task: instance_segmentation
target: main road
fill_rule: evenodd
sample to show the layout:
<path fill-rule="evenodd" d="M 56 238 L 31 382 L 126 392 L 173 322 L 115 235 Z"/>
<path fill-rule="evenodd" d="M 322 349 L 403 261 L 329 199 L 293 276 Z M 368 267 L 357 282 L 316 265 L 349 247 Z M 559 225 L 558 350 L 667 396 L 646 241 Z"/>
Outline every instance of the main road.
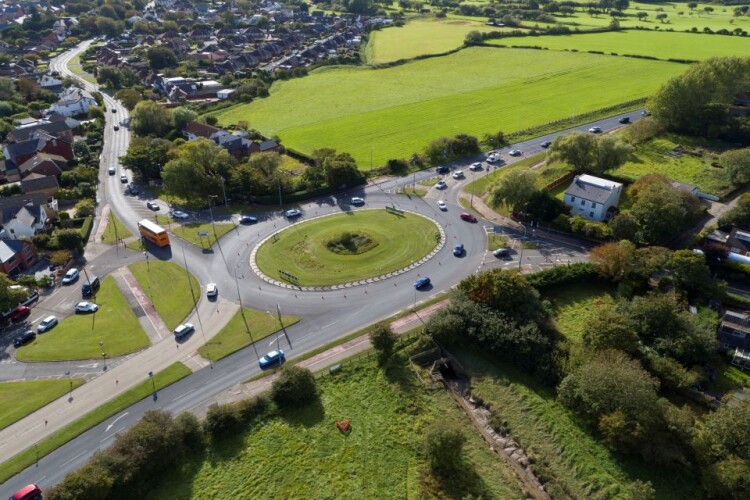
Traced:
<path fill-rule="evenodd" d="M 432 169 L 407 177 L 361 187 L 343 194 L 324 197 L 302 205 L 303 217 L 297 222 L 286 220 L 281 209 L 258 215 L 258 225 L 240 226 L 226 235 L 208 253 L 173 236 L 170 250 L 153 251 L 153 257 L 187 266 L 203 285 L 210 282 L 217 283 L 222 297 L 262 311 L 275 312 L 278 306 L 283 313 L 302 317 L 300 322 L 286 329 L 282 347 L 292 357 L 305 353 L 345 335 L 447 291 L 462 278 L 483 268 L 518 265 L 517 255 L 509 262 L 497 261 L 487 252 L 486 234 L 493 226 L 485 221 L 476 224 L 460 221 L 459 191 L 469 179 L 457 180 L 446 178 L 449 189 L 439 194 L 433 187 L 425 198 L 395 194 L 402 186 L 436 176 Z M 358 210 L 349 203 L 352 196 L 360 196 L 366 199 L 365 209 L 393 206 L 431 218 L 444 229 L 447 240 L 445 247 L 423 265 L 394 277 L 362 286 L 316 292 L 309 292 L 274 286 L 253 273 L 248 265 L 251 251 L 260 241 L 278 231 L 315 216 Z M 254 348 L 248 347 L 160 391 L 158 399 L 145 399 L 117 416 L 83 434 L 47 456 L 3 485 L 3 490 L 11 491 L 33 482 L 48 486 L 59 482 L 65 474 L 79 467 L 96 451 L 111 444 L 113 435 L 128 428 L 149 409 L 160 408 L 177 413 L 199 407 L 213 396 L 259 372 Z M 99 215 L 104 207 L 115 213 L 130 231 L 137 235 L 137 221 L 153 214 L 145 205 L 145 199 L 126 195 L 119 176 L 131 174 L 121 168 L 118 158 L 126 153 L 130 140 L 129 128 L 121 126 L 118 132 L 113 128 L 128 119 L 128 112 L 118 101 L 104 93 L 106 112 L 99 192 Z M 86 266 L 96 266 L 100 275 L 141 258 L 140 254 L 125 249 L 117 250 L 100 245 L 88 245 Z M 585 248 L 537 236 L 536 241 L 554 249 L 559 260 L 585 260 Z M 90 40 L 50 61 L 50 69 L 77 78 L 68 68 L 68 61 L 89 47 Z M 533 154 L 550 135 L 514 146 L 525 154 Z M 434 288 L 416 292 L 412 284 L 421 276 L 430 276 Z M 611 130 L 622 115 L 577 128 L 585 129 L 593 125 Z M 212 314 L 213 305 L 202 299 L 197 307 L 204 320 Z M 461 242 L 467 248 L 464 258 L 455 258 L 451 251 L 454 244 Z M 438 197 L 447 200 L 448 211 L 441 211 L 435 202 Z M 97 91 L 97 85 L 81 81 L 86 90 Z M 260 342 L 257 349 L 261 353 L 269 349 L 268 342 Z M 116 175 L 108 175 L 108 167 L 116 167 Z M 467 171 L 472 160 L 458 167 Z M 634 119 L 640 114 L 633 112 L 627 115 Z M 539 259 L 539 252 L 526 251 Z M 510 147 L 500 151 L 505 155 Z"/>

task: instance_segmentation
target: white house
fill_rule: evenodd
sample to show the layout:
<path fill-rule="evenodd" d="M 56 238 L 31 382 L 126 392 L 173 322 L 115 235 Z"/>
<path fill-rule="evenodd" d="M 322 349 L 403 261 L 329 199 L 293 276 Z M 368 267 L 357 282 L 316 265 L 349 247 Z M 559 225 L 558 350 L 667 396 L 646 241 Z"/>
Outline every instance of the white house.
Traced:
<path fill-rule="evenodd" d="M 221 100 L 225 100 L 231 97 L 236 91 L 236 89 L 222 89 L 217 92 L 217 97 Z"/>
<path fill-rule="evenodd" d="M 564 195 L 564 203 L 571 208 L 571 212 L 573 216 L 579 215 L 595 221 L 605 221 L 610 219 L 616 211 L 623 185 L 619 183 L 585 174 L 576 176 Z"/>
<path fill-rule="evenodd" d="M 48 219 L 46 210 L 43 206 L 30 203 L 20 209 L 10 221 L 6 223 L 4 228 L 9 239 L 29 239 L 35 234 L 44 229 Z"/>
<path fill-rule="evenodd" d="M 70 117 L 87 113 L 90 107 L 96 105 L 96 100 L 87 91 L 74 87 L 70 87 L 61 95 L 60 100 L 51 107 L 52 111 L 67 117 Z"/>
<path fill-rule="evenodd" d="M 62 89 L 62 81 L 48 74 L 46 74 L 41 77 L 39 81 L 39 85 L 46 90 L 56 93 L 60 92 Z"/>

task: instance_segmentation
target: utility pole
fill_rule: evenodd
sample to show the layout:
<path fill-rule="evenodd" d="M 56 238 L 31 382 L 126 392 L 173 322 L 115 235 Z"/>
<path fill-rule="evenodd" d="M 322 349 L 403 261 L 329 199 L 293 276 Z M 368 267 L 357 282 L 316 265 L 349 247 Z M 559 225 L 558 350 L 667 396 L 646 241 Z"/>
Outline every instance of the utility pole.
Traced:
<path fill-rule="evenodd" d="M 235 276 L 235 280 L 237 289 L 239 305 L 240 305 L 240 310 L 244 325 L 249 336 L 253 347 L 256 354 L 256 358 L 259 359 L 259 356 L 255 342 L 253 339 L 251 332 L 249 328 L 242 303 L 237 275 L 236 270 L 234 274 Z"/>
<path fill-rule="evenodd" d="M 279 203 L 281 208 L 283 205 L 282 194 L 282 190 L 280 180 L 278 177 L 277 180 L 278 187 Z"/>

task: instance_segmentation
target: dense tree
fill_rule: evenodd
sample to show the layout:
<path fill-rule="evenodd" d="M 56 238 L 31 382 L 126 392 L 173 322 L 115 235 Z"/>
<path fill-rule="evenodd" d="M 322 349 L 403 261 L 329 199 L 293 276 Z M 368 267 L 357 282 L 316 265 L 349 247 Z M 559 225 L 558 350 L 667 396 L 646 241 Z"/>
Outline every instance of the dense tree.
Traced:
<path fill-rule="evenodd" d="M 499 269 L 494 269 L 470 275 L 459 283 L 458 289 L 465 293 L 468 299 L 479 304 L 486 305 L 491 309 L 521 324 L 531 321 L 540 321 L 544 316 L 539 299 L 539 294 L 526 280 L 522 275 Z"/>
<path fill-rule="evenodd" d="M 590 254 L 590 259 L 595 265 L 600 275 L 612 281 L 618 282 L 625 278 L 631 271 L 632 263 L 632 257 L 636 247 L 630 242 L 626 240 L 618 243 L 612 242 L 606 243 L 593 248 Z"/>
<path fill-rule="evenodd" d="M 627 318 L 612 306 L 602 304 L 596 316 L 585 324 L 582 335 L 583 344 L 594 350 L 617 349 L 632 354 L 636 354 L 639 346 L 638 336 L 630 324 Z"/>
<path fill-rule="evenodd" d="M 631 213 L 639 224 L 639 239 L 644 242 L 652 244 L 666 243 L 696 222 L 702 211 L 699 200 L 693 195 L 679 190 L 657 176 L 644 176 L 628 188 L 628 193 L 632 201 Z"/>
<path fill-rule="evenodd" d="M 15 289 L 8 288 L 14 284 L 8 277 L 6 274 L 0 273 L 0 311 L 7 311 L 17 306 L 19 303 L 27 298 L 25 292 Z"/>
<path fill-rule="evenodd" d="M 168 109 L 153 101 L 140 101 L 131 112 L 131 127 L 136 134 L 142 136 L 153 135 L 158 137 L 162 137 L 171 129 L 171 114 Z"/>
<path fill-rule="evenodd" d="M 134 137 L 130 144 L 126 155 L 119 159 L 122 165 L 138 173 L 143 180 L 156 179 L 161 178 L 161 170 L 169 160 L 168 153 L 171 147 L 171 143 L 165 139 L 157 138 L 146 138 Z"/>
<path fill-rule="evenodd" d="M 526 170 L 516 170 L 508 173 L 497 180 L 490 189 L 489 202 L 491 206 L 496 207 L 505 205 L 515 210 L 520 209 L 526 205 L 539 190 L 536 185 L 536 181 L 537 175 L 533 172 Z"/>
<path fill-rule="evenodd" d="M 353 157 L 347 153 L 339 153 L 334 155 L 330 155 L 323 160 L 323 169 L 327 185 L 332 188 L 342 188 L 355 186 L 364 182 L 364 176 L 359 170 Z"/>
<path fill-rule="evenodd" d="M 100 68 L 97 68 L 96 75 L 97 82 L 111 89 L 117 90 L 120 89 L 138 84 L 139 80 L 138 74 L 131 68 L 127 67 L 119 68 L 111 66 L 104 66 Z"/>
<path fill-rule="evenodd" d="M 568 213 L 569 209 L 562 200 L 555 197 L 546 190 L 538 190 L 531 195 L 522 210 L 536 221 L 550 222 L 557 218 L 560 214 Z"/>
<path fill-rule="evenodd" d="M 222 196 L 222 183 L 234 164 L 234 158 L 223 148 L 214 142 L 204 138 L 200 138 L 187 142 L 173 149 L 170 154 L 171 158 L 162 169 L 162 177 L 165 189 L 170 194 L 189 199 L 198 199 L 207 200 L 212 196 Z"/>
<path fill-rule="evenodd" d="M 380 364 L 382 364 L 389 359 L 393 352 L 397 338 L 395 334 L 391 329 L 389 323 L 379 323 L 374 326 L 369 335 L 370 341 L 374 349 L 376 350 Z"/>
<path fill-rule="evenodd" d="M 612 237 L 617 240 L 622 240 L 637 241 L 639 228 L 638 222 L 633 214 L 629 212 L 622 212 L 617 214 L 609 221 L 608 225 L 612 233 Z"/>
<path fill-rule="evenodd" d="M 84 244 L 85 243 L 81 234 L 77 229 L 57 229 L 53 232 L 52 239 L 52 245 L 57 248 L 68 250 L 77 250 L 83 248 Z"/>
<path fill-rule="evenodd" d="M 147 54 L 147 59 L 152 70 L 157 71 L 167 68 L 176 67 L 178 62 L 177 58 L 174 52 L 169 47 L 156 46 L 148 49 Z"/>
<path fill-rule="evenodd" d="M 548 150 L 547 157 L 549 161 L 560 161 L 570 164 L 579 172 L 584 172 L 596 174 L 600 174 L 609 169 L 614 168 L 624 163 L 632 152 L 632 148 L 622 141 L 612 136 L 599 136 L 589 133 L 574 132 L 556 138 Z"/>
<path fill-rule="evenodd" d="M 505 135 L 501 129 L 495 133 L 489 133 L 484 135 L 482 140 L 482 144 L 487 147 L 491 149 L 495 149 L 503 147 L 507 144 L 507 140 L 505 139 Z"/>
<path fill-rule="evenodd" d="M 175 130 L 181 130 L 189 123 L 195 120 L 198 116 L 196 112 L 188 108 L 182 107 L 177 107 L 171 111 L 172 125 Z"/>
<path fill-rule="evenodd" d="M 704 254 L 687 250 L 678 250 L 673 253 L 669 266 L 676 284 L 683 290 L 688 293 L 689 297 L 710 297 L 716 294 L 718 290 L 716 282 L 713 278 L 705 258 Z"/>
<path fill-rule="evenodd" d="M 475 154 L 480 151 L 479 142 L 476 137 L 465 134 L 458 134 L 452 138 L 442 137 L 431 142 L 425 149 L 425 155 L 433 165 L 444 163 Z"/>
<path fill-rule="evenodd" d="M 318 396 L 316 383 L 314 375 L 307 369 L 294 365 L 282 367 L 277 379 L 273 381 L 271 392 L 271 398 L 281 407 L 294 407 L 302 405 L 312 401 Z"/>
<path fill-rule="evenodd" d="M 115 95 L 115 97 L 120 100 L 125 108 L 129 110 L 133 110 L 138 103 L 142 100 L 142 96 L 137 90 L 130 88 L 126 88 L 118 91 Z"/>
<path fill-rule="evenodd" d="M 729 179 L 734 185 L 738 186 L 746 184 L 750 181 L 750 148 L 744 148 L 746 149 L 730 150 L 720 155 L 719 162 L 727 173 Z"/>
<path fill-rule="evenodd" d="M 732 209 L 722 215 L 719 219 L 718 226 L 723 229 L 730 229 L 732 225 L 741 227 L 750 225 L 750 193 L 746 193 L 741 195 Z"/>

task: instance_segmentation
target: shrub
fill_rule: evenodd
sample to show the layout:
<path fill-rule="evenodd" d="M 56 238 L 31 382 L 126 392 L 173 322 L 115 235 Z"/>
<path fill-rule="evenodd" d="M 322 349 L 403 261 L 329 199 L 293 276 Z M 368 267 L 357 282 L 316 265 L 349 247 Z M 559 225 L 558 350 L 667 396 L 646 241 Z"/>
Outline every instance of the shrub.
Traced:
<path fill-rule="evenodd" d="M 598 279 L 598 275 L 595 266 L 590 263 L 575 263 L 575 264 L 564 266 L 559 266 L 528 275 L 526 277 L 527 282 L 540 291 L 546 288 L 563 284 L 568 284 L 576 282 L 589 281 Z"/>
<path fill-rule="evenodd" d="M 378 354 L 378 359 L 381 366 L 392 355 L 394 346 L 396 341 L 396 336 L 387 323 L 379 323 L 374 328 L 369 335 L 371 343 Z"/>
<path fill-rule="evenodd" d="M 466 439 L 462 432 L 457 427 L 441 422 L 437 422 L 427 433 L 425 439 L 425 450 L 432 470 L 438 474 L 445 476 L 449 476 L 459 468 L 462 460 L 462 449 Z"/>
<path fill-rule="evenodd" d="M 299 406 L 311 401 L 317 397 L 317 390 L 315 378 L 309 370 L 296 366 L 282 367 L 280 375 L 272 384 L 271 395 L 272 399 L 281 407 L 290 407 Z"/>

